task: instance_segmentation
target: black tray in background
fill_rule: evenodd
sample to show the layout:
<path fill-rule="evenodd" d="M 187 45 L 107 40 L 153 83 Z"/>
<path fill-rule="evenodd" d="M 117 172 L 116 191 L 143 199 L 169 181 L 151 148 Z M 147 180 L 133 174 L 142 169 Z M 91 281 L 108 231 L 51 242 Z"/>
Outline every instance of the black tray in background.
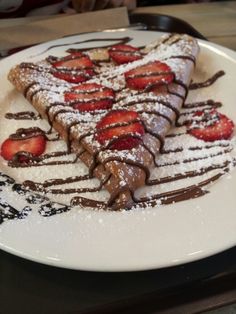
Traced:
<path fill-rule="evenodd" d="M 0 314 L 7 314 L 23 313 L 28 314 L 50 314 L 54 313 L 61 314 L 150 314 L 194 314 L 236 302 L 236 246 L 216 255 L 193 262 L 177 266 L 154 270 L 134 272 L 94 272 L 78 271 L 53 267 L 32 262 L 7 253 L 0 250 Z"/>
<path fill-rule="evenodd" d="M 207 40 L 207 38 L 197 31 L 193 26 L 186 22 L 178 18 L 166 15 L 145 13 L 131 13 L 129 16 L 130 22 L 131 24 L 140 23 L 145 24 L 148 30 L 154 30 L 166 32 L 179 33 L 184 33 L 200 39 Z"/>

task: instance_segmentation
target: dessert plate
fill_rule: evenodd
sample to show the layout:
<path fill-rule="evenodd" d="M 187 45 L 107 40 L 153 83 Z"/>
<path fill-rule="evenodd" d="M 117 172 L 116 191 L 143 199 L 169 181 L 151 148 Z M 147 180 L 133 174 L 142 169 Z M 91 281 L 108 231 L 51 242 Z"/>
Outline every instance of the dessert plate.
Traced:
<path fill-rule="evenodd" d="M 23 210 L 24 219 L 7 220 L 0 224 L 0 248 L 13 254 L 38 262 L 60 267 L 83 270 L 104 271 L 132 271 L 153 269 L 176 265 L 207 257 L 236 245 L 236 201 L 235 197 L 236 175 L 235 169 L 218 180 L 208 188 L 209 193 L 197 198 L 184 201 L 178 203 L 128 211 L 112 212 L 83 209 L 77 207 L 71 208 L 63 206 L 63 198 L 59 198 L 60 202 L 53 198 L 42 197 L 23 191 L 20 183 L 30 170 L 26 168 L 18 174 L 16 170 L 7 166 L 4 160 L 0 158 L 0 208 L 9 208 L 14 214 L 14 209 Z M 142 46 L 156 39 L 163 33 L 147 31 L 133 31 L 125 30 L 92 33 L 68 37 L 36 46 L 13 55 L 1 61 L 0 128 L 0 143 L 11 133 L 11 128 L 25 127 L 24 123 L 43 123 L 37 120 L 15 120 L 5 118 L 5 113 L 32 109 L 23 97 L 18 94 L 7 80 L 7 73 L 11 67 L 23 61 L 32 61 L 40 60 L 49 55 L 61 56 L 65 54 L 65 50 L 69 48 L 86 48 L 109 45 L 118 42 L 125 37 L 131 37 L 131 45 Z M 236 122 L 234 80 L 236 69 L 236 53 L 223 47 L 204 41 L 200 41 L 201 53 L 197 64 L 195 80 L 200 81 L 211 76 L 219 70 L 223 70 L 227 73 L 211 86 L 194 91 L 189 96 L 193 102 L 212 98 L 219 102 L 223 102 L 223 107 L 219 110 L 227 115 Z M 30 175 L 40 179 L 43 171 L 37 166 Z M 60 174 L 60 170 L 56 165 L 46 171 L 47 175 L 54 173 Z M 63 171 L 70 173 L 73 169 L 68 165 Z M 56 213 L 47 218 L 47 212 Z M 195 180 L 190 178 L 190 184 Z"/>

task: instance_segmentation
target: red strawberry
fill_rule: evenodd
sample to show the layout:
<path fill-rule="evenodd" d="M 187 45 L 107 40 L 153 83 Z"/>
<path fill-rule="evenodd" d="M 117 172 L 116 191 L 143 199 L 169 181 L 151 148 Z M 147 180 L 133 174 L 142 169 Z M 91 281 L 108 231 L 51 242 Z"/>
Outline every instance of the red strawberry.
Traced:
<path fill-rule="evenodd" d="M 74 69 L 73 71 L 69 70 L 69 71 L 65 69 L 66 70 L 57 70 L 52 72 L 53 75 L 58 78 L 66 81 L 70 83 L 73 83 L 78 84 L 86 81 L 92 77 L 95 74 L 93 70 L 91 69 L 87 69 L 82 71 L 80 70 L 75 71 Z"/>
<path fill-rule="evenodd" d="M 52 70 L 52 74 L 56 77 L 67 81 L 73 83 L 80 83 L 85 81 L 91 78 L 95 73 L 93 69 L 93 64 L 89 57 L 80 52 L 77 52 L 79 53 L 69 55 L 65 57 L 61 58 L 59 58 L 49 57 L 48 60 L 52 65 L 54 69 Z"/>
<path fill-rule="evenodd" d="M 113 90 L 104 86 L 94 83 L 85 83 L 72 88 L 70 92 L 65 92 L 64 97 L 66 102 L 73 102 L 73 108 L 78 110 L 82 112 L 86 111 L 90 111 L 106 109 L 110 109 L 114 101 L 115 95 Z"/>
<path fill-rule="evenodd" d="M 48 59 L 52 66 L 56 68 L 62 68 L 79 69 L 92 68 L 93 66 L 93 64 L 89 57 L 80 52 L 75 53 L 77 54 L 71 54 L 61 58 L 57 58 L 49 57 Z"/>
<path fill-rule="evenodd" d="M 124 150 L 128 150 L 133 148 L 140 144 L 142 140 L 142 136 L 144 135 L 145 131 L 143 126 L 140 120 L 138 113 L 133 111 L 119 110 L 115 110 L 110 112 L 100 120 L 96 127 L 97 129 L 97 133 L 96 138 L 100 144 L 104 145 L 109 140 L 108 148 L 111 149 Z"/>
<path fill-rule="evenodd" d="M 233 121 L 226 116 L 218 112 L 218 111 L 214 109 L 209 112 L 205 112 L 201 111 L 197 112 L 194 116 L 195 117 L 192 121 L 188 126 L 188 133 L 194 136 L 199 139 L 206 141 L 210 141 L 210 142 L 218 140 L 229 139 L 232 134 L 234 129 L 234 125 Z"/>
<path fill-rule="evenodd" d="M 12 160 L 15 155 L 16 154 L 20 152 L 27 152 L 33 155 L 34 156 L 38 156 L 42 154 L 45 150 L 46 144 L 46 140 L 44 135 L 36 135 L 38 136 L 31 137 L 24 139 L 17 139 L 9 138 L 4 141 L 1 147 L 1 156 L 6 160 Z M 22 159 L 25 161 L 25 158 Z"/>
<path fill-rule="evenodd" d="M 135 68 L 125 73 L 125 78 L 127 86 L 132 89 L 143 90 L 149 91 L 154 89 L 159 86 L 169 84 L 173 81 L 174 77 L 173 73 L 168 65 L 159 61 L 155 61 Z"/>
<path fill-rule="evenodd" d="M 138 48 L 134 47 L 130 45 L 120 44 L 119 44 L 111 47 L 108 51 L 109 55 L 115 63 L 119 64 L 123 64 L 137 60 L 141 59 L 142 57 L 142 56 Z"/>

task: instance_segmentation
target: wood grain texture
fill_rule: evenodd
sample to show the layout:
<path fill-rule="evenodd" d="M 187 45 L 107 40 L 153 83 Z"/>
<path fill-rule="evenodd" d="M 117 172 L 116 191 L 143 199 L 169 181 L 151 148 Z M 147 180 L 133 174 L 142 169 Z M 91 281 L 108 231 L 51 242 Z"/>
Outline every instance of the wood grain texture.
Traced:
<path fill-rule="evenodd" d="M 152 13 L 168 15 L 176 17 L 184 20 L 190 24 L 211 41 L 235 50 L 236 50 L 236 1 L 222 1 L 220 2 L 187 4 L 171 5 L 159 6 L 145 7 L 141 7 L 134 10 L 133 13 Z"/>
<path fill-rule="evenodd" d="M 129 24 L 127 10 L 124 8 L 118 8 L 116 9 L 112 9 L 94 12 L 70 15 L 63 15 L 59 17 L 50 18 L 42 20 L 37 19 L 33 21 L 26 19 L 24 24 L 7 27 L 1 27 L 0 38 L 0 50 L 9 49 L 21 46 L 26 46 L 48 41 L 62 37 L 79 33 L 83 33 L 95 31 L 110 28 L 116 28 L 126 26 Z M 25 21 L 21 20 L 22 24 Z M 92 19 L 93 23 L 90 22 Z"/>

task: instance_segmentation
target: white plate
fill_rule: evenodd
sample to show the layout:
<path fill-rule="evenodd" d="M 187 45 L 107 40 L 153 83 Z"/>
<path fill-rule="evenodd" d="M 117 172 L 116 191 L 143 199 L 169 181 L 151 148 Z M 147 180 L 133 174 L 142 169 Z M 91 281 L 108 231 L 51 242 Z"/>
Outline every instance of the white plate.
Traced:
<path fill-rule="evenodd" d="M 11 253 L 31 260 L 61 267 L 84 270 L 109 271 L 127 271 L 153 269 L 180 264 L 203 258 L 236 245 L 236 199 L 235 195 L 236 179 L 235 169 L 229 176 L 225 176 L 210 187 L 210 192 L 204 196 L 196 199 L 150 209 L 124 212 L 80 211 L 73 209 L 69 212 L 47 218 L 40 216 L 35 209 L 26 219 L 7 221 L 0 225 L 0 248 Z M 31 48 L 11 56 L 1 61 L 1 87 L 0 99 L 2 116 L 7 110 L 6 103 L 16 106 L 16 94 L 7 79 L 7 73 L 12 66 L 22 61 L 34 61 L 42 59 L 49 54 L 62 55 L 67 47 L 59 44 L 67 44 L 94 38 L 117 38 L 128 36 L 133 38 L 132 44 L 141 46 L 157 38 L 161 34 L 156 32 L 121 30 L 117 31 L 79 35 L 58 40 Z M 207 95 L 209 89 L 201 90 L 203 94 L 223 102 L 223 111 L 236 121 L 235 97 L 236 53 L 230 50 L 208 42 L 200 41 L 201 51 L 198 67 L 202 73 L 207 73 L 209 77 L 218 70 L 225 70 L 226 76 L 211 88 L 211 94 Z M 3 122 L 0 126 L 1 141 L 7 136 Z M 21 196 L 11 191 L 15 204 L 21 201 Z M 90 47 L 92 42 L 77 46 L 81 47 Z M 4 163 L 0 163 L 0 170 L 5 172 Z M 46 50 L 53 45 L 57 47 Z"/>

